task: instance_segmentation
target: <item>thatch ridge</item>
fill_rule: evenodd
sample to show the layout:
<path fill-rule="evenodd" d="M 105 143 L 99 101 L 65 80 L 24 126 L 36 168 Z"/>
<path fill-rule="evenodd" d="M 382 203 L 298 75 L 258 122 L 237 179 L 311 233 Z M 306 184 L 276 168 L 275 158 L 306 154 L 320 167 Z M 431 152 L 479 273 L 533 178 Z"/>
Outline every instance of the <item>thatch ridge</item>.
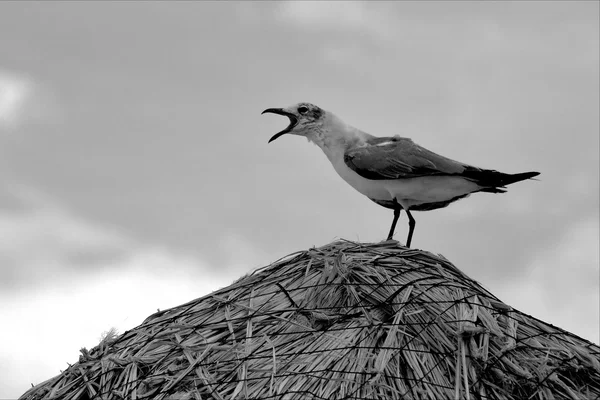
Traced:
<path fill-rule="evenodd" d="M 589 399 L 600 398 L 600 346 L 514 309 L 502 302 L 442 257 L 427 252 L 403 247 L 394 241 L 364 244 L 341 240 L 322 247 L 295 253 L 239 279 L 231 285 L 188 303 L 153 314 L 139 326 L 116 337 L 109 336 L 90 351 L 83 349 L 79 361 L 57 376 L 29 390 L 21 399 L 274 399 Z"/>

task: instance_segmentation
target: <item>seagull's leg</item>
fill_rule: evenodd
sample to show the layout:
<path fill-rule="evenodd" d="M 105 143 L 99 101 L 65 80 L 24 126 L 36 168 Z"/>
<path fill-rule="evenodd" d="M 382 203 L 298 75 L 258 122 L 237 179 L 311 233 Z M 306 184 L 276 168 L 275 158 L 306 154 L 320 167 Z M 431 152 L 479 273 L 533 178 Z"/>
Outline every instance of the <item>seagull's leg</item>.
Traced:
<path fill-rule="evenodd" d="M 398 204 L 396 208 L 394 208 L 394 218 L 388 235 L 387 240 L 392 240 L 396 225 L 400 215 L 400 213 L 402 209 L 400 205 Z M 395 200 L 393 202 L 397 204 Z"/>
<path fill-rule="evenodd" d="M 410 247 L 414 230 L 415 226 L 415 220 L 412 216 L 409 210 L 406 210 L 409 220 L 409 231 L 407 240 L 406 245 L 406 247 Z"/>

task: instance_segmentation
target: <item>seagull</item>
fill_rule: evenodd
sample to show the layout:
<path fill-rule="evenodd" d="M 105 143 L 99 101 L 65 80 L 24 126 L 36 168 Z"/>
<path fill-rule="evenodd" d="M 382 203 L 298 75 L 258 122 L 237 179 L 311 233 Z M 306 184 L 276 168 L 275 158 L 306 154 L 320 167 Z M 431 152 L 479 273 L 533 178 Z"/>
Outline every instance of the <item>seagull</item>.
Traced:
<path fill-rule="evenodd" d="M 289 117 L 289 125 L 283 130 L 270 138 L 269 143 L 285 134 L 303 136 L 321 148 L 338 174 L 355 189 L 379 205 L 393 210 L 394 216 L 387 240 L 392 240 L 401 210 L 405 210 L 409 221 L 409 231 L 405 247 L 410 247 L 416 223 L 410 211 L 428 211 L 444 207 L 475 192 L 504 193 L 506 185 L 536 177 L 540 172 L 526 172 L 514 174 L 508 174 L 493 170 L 479 168 L 441 156 L 414 143 L 411 139 L 398 136 L 386 137 L 375 137 L 348 124 L 333 114 L 310 103 L 302 102 L 287 108 L 268 108 L 261 113 L 273 113 Z"/>

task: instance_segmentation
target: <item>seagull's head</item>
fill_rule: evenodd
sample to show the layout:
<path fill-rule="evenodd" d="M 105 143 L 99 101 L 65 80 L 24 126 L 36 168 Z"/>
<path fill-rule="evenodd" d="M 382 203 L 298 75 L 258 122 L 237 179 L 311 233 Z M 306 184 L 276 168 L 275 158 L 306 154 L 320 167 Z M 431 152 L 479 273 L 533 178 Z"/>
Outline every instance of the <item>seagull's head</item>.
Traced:
<path fill-rule="evenodd" d="M 267 113 L 272 113 L 287 116 L 291 122 L 289 124 L 285 129 L 271 137 L 269 143 L 287 133 L 303 136 L 308 136 L 313 132 L 318 131 L 322 126 L 324 122 L 325 111 L 314 104 L 302 102 L 287 108 L 270 108 L 263 111 L 262 114 Z"/>

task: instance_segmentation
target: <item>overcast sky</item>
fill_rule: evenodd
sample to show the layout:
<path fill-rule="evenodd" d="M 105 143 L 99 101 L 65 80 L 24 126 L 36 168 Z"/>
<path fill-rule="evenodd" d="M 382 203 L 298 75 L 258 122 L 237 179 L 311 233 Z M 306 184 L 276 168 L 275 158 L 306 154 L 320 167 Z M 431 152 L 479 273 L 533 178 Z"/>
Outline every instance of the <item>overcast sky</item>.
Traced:
<path fill-rule="evenodd" d="M 517 183 L 504 195 L 476 194 L 445 209 L 414 214 L 417 224 L 412 246 L 443 255 L 509 305 L 599 344 L 599 2 L 535 2 L 396 2 L 368 3 L 185 2 L 179 3 L 125 2 L 0 2 L 0 321 L 0 398 L 19 396 L 31 385 L 50 378 L 78 359 L 79 348 L 96 346 L 103 331 L 116 327 L 122 332 L 135 326 L 152 313 L 200 297 L 288 253 L 328 243 L 337 238 L 369 242 L 385 239 L 393 214 L 356 192 L 339 177 L 319 149 L 298 137 L 286 136 L 269 145 L 266 140 L 288 124 L 284 117 L 259 114 L 266 108 L 287 106 L 302 101 L 313 102 L 372 135 L 403 135 L 436 152 L 473 165 L 508 172 L 541 171 L 540 180 Z M 403 213 L 396 238 L 405 241 L 408 224 Z"/>

